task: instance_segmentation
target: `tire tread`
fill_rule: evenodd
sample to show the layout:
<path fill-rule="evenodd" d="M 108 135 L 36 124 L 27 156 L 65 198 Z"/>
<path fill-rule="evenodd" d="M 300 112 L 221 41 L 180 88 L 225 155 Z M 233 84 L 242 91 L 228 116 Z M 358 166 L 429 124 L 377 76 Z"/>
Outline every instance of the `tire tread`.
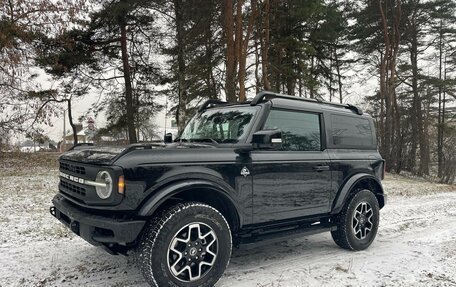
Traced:
<path fill-rule="evenodd" d="M 152 251 L 154 248 L 156 240 L 164 226 L 175 216 L 184 210 L 191 208 L 198 207 L 208 208 L 217 213 L 223 218 L 227 227 L 230 238 L 230 242 L 232 242 L 231 230 L 224 216 L 216 209 L 209 205 L 198 202 L 186 202 L 182 203 L 179 203 L 162 211 L 150 221 L 145 230 L 136 250 L 136 264 L 146 280 L 151 286 L 159 286 L 153 274 L 152 261 Z M 232 247 L 232 243 L 229 253 L 231 255 Z M 229 259 L 227 265 L 229 264 Z"/>
<path fill-rule="evenodd" d="M 365 189 L 357 189 L 349 195 L 343 207 L 341 212 L 334 218 L 337 228 L 338 229 L 330 232 L 334 241 L 338 246 L 344 249 L 351 250 L 360 250 L 352 245 L 348 237 L 349 230 L 347 230 L 352 225 L 348 221 L 352 219 L 347 216 L 351 209 L 352 209 L 353 205 L 357 203 L 357 198 L 361 196 L 366 192 L 370 193 L 374 195 L 372 191 Z"/>

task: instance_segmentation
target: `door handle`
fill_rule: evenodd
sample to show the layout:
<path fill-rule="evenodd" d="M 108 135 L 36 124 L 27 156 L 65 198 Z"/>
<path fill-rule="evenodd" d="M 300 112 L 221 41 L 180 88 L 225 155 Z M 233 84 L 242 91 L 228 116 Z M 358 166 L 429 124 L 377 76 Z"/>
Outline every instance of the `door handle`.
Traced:
<path fill-rule="evenodd" d="M 326 165 L 316 165 L 318 166 L 314 166 L 313 169 L 314 170 L 318 172 L 327 171 L 331 170 L 330 169 L 330 167 Z"/>

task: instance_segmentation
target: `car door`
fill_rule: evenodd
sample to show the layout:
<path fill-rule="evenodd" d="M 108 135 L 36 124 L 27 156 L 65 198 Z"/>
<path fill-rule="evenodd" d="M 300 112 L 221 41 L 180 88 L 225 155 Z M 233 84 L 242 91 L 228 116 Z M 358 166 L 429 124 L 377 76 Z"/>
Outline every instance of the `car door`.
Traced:
<path fill-rule="evenodd" d="M 255 150 L 251 152 L 253 183 L 253 222 L 259 223 L 305 216 L 328 212 L 331 182 L 330 163 L 327 151 L 322 148 L 322 135 L 323 118 L 320 113 L 306 112 L 290 110 L 273 109 L 270 112 L 262 130 L 273 129 L 280 129 L 282 133 L 282 148 L 271 150 Z"/>

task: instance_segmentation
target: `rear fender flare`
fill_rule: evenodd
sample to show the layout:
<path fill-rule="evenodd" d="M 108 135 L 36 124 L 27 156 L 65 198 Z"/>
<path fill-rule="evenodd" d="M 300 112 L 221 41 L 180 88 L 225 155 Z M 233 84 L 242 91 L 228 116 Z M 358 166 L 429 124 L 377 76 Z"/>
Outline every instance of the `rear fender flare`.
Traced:
<path fill-rule="evenodd" d="M 332 214 L 336 214 L 340 212 L 344 205 L 348 197 L 354 186 L 361 181 L 366 179 L 373 180 L 378 186 L 381 192 L 375 192 L 375 196 L 383 196 L 384 192 L 381 184 L 379 180 L 374 176 L 370 174 L 364 173 L 358 173 L 349 178 L 345 183 L 342 188 L 340 188 L 338 193 L 334 201 L 333 200 L 333 205 L 331 211 Z"/>

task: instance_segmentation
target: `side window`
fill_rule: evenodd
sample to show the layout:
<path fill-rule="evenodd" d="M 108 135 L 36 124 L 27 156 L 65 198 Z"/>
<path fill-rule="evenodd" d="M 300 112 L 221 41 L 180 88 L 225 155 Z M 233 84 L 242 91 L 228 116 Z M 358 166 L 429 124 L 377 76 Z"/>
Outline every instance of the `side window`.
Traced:
<path fill-rule="evenodd" d="M 319 114 L 300 112 L 276 110 L 272 110 L 269 115 L 264 127 L 265 130 L 270 129 L 280 129 L 282 132 L 282 150 L 293 151 L 317 151 L 321 150 L 320 121 Z"/>
<path fill-rule="evenodd" d="M 363 118 L 350 116 L 336 115 L 332 115 L 332 132 L 333 144 L 339 148 L 362 147 L 369 147 L 373 146 L 374 142 L 373 134 L 369 120 Z"/>

